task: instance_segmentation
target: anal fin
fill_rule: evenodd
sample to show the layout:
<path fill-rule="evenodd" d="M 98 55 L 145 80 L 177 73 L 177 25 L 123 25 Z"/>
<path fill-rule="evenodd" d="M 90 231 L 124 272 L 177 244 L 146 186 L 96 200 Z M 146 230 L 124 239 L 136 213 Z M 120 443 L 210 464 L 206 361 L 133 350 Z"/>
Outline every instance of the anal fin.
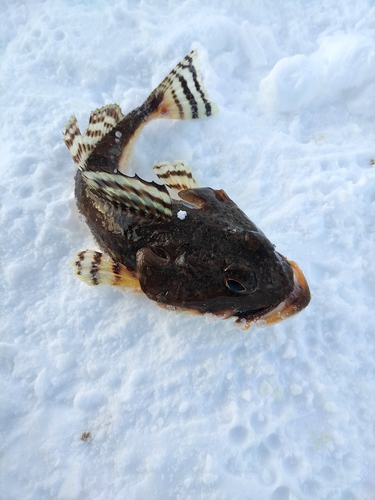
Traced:
<path fill-rule="evenodd" d="M 78 253 L 71 263 L 74 269 L 74 274 L 82 281 L 89 285 L 104 285 L 117 286 L 129 290 L 137 292 L 141 292 L 139 281 L 124 265 L 115 261 L 111 258 L 100 252 L 91 250 L 86 250 Z"/>

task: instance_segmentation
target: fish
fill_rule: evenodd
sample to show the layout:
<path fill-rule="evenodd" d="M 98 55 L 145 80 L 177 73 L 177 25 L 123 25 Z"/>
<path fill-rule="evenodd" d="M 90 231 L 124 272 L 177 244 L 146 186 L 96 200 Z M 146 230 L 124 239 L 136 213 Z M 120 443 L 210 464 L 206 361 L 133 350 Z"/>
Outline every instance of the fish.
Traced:
<path fill-rule="evenodd" d="M 141 105 L 125 116 L 118 104 L 105 105 L 91 113 L 86 132 L 81 134 L 76 117 L 72 116 L 66 126 L 63 139 L 77 167 L 75 178 L 75 196 L 78 210 L 83 216 L 100 250 L 85 250 L 77 253 L 72 263 L 76 276 L 88 285 L 114 285 L 126 291 L 141 292 L 159 305 L 171 310 L 205 314 L 225 319 L 231 318 L 245 329 L 252 324 L 269 325 L 295 314 L 305 308 L 310 300 L 310 292 L 306 279 L 297 264 L 283 256 L 260 230 L 222 189 L 199 186 L 190 167 L 184 161 L 157 162 L 152 168 L 159 182 L 145 180 L 137 175 L 131 176 L 125 174 L 131 160 L 131 150 L 138 135 L 144 126 L 152 120 L 161 118 L 182 120 L 208 118 L 218 113 L 218 107 L 210 98 L 200 75 L 198 52 L 194 49 L 182 59 Z"/>

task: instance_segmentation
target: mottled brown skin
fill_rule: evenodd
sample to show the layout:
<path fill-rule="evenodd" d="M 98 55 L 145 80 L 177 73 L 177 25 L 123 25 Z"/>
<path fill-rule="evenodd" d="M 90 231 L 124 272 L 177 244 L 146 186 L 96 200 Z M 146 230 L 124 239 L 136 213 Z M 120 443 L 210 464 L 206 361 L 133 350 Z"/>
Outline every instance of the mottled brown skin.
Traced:
<path fill-rule="evenodd" d="M 91 193 L 78 170 L 76 177 L 76 197 L 79 210 L 84 216 L 101 249 L 115 260 L 125 265 L 139 280 L 143 292 L 151 299 L 163 304 L 204 313 L 208 312 L 249 319 L 261 316 L 284 300 L 293 290 L 293 271 L 288 261 L 277 252 L 265 236 L 223 191 L 216 191 L 210 188 L 189 189 L 180 192 L 181 201 L 173 201 L 173 215 L 170 221 L 159 221 L 113 204 Z M 227 285 L 228 280 L 235 280 L 245 287 L 245 291 L 233 292 Z M 180 220 L 177 216 L 179 209 L 187 212 L 186 219 Z"/>

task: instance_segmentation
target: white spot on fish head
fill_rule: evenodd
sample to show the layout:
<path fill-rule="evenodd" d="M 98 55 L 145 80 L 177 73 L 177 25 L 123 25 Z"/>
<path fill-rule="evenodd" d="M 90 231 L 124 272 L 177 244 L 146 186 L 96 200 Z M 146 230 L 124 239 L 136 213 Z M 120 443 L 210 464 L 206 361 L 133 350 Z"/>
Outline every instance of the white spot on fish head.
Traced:
<path fill-rule="evenodd" d="M 187 215 L 187 212 L 182 210 L 181 210 L 177 213 L 177 217 L 181 220 L 184 220 Z"/>

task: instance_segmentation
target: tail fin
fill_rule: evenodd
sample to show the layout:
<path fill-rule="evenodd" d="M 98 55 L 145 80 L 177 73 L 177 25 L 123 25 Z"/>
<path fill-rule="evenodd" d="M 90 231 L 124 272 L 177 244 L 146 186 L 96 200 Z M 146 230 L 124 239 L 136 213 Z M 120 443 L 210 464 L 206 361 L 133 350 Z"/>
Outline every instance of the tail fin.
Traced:
<path fill-rule="evenodd" d="M 91 112 L 88 126 L 85 135 L 81 134 L 76 117 L 73 115 L 66 126 L 63 139 L 70 152 L 73 159 L 80 170 L 85 170 L 87 160 L 90 155 L 99 141 L 113 129 L 124 117 L 120 107 L 116 104 L 110 104 L 102 107 Z"/>
<path fill-rule="evenodd" d="M 120 169 L 125 171 L 131 154 L 132 146 L 143 127 L 151 120 L 157 118 L 180 119 L 194 119 L 208 117 L 219 112 L 218 106 L 210 99 L 201 79 L 199 70 L 200 64 L 197 50 L 195 49 L 185 56 L 150 95 L 138 110 L 134 110 L 135 115 L 132 119 L 135 126 L 134 131 L 127 144 L 125 144 L 118 163 Z"/>
<path fill-rule="evenodd" d="M 187 119 L 194 119 L 211 116 L 219 111 L 217 105 L 211 101 L 200 77 L 198 54 L 197 50 L 193 50 L 179 63 L 150 95 L 143 105 L 134 110 L 125 117 L 117 104 L 106 105 L 92 112 L 86 133 L 82 135 L 79 129 L 75 116 L 71 117 L 64 132 L 64 141 L 79 169 L 84 170 L 88 169 L 88 160 L 91 154 L 99 154 L 106 158 L 106 162 L 111 164 L 107 172 L 112 172 L 113 166 L 111 162 L 115 159 L 115 167 L 125 171 L 131 151 L 131 147 L 144 125 L 154 118 Z M 103 166 L 96 165 L 98 170 L 103 170 Z M 116 143 L 116 150 L 112 149 Z"/>
<path fill-rule="evenodd" d="M 90 250 L 85 250 L 76 255 L 72 262 L 75 275 L 82 281 L 89 285 L 103 285 L 101 284 L 116 286 L 134 291 L 141 291 L 139 282 L 125 266 L 115 261 L 111 258 L 99 252 Z"/>
<path fill-rule="evenodd" d="M 195 49 L 188 54 L 169 74 L 163 81 L 154 91 L 146 102 L 153 99 L 158 94 L 162 94 L 163 98 L 158 110 L 157 114 L 159 118 L 182 119 L 196 119 L 210 116 L 218 112 L 218 108 L 216 104 L 211 101 L 200 77 L 198 51 Z"/>

